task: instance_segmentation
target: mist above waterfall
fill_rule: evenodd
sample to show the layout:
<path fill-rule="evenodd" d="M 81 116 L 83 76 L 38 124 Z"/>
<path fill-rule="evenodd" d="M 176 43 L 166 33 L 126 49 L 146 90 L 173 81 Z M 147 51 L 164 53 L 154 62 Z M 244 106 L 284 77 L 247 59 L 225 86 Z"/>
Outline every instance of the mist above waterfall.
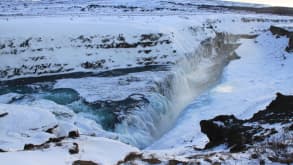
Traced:
<path fill-rule="evenodd" d="M 145 148 L 159 138 L 172 127 L 176 119 L 185 106 L 199 95 L 203 91 L 212 86 L 218 81 L 224 67 L 235 53 L 234 52 L 238 45 L 236 42 L 238 38 L 230 34 L 216 33 L 214 38 L 209 38 L 201 42 L 199 46 L 194 48 L 194 52 L 185 54 L 175 65 L 173 68 L 168 70 L 163 69 L 153 72 L 151 67 L 144 69 L 140 72 L 110 77 L 104 77 L 94 76 L 81 78 L 61 79 L 56 82 L 47 82 L 30 84 L 14 87 L 10 86 L 2 88 L 5 93 L 17 92 L 23 94 L 9 103 L 24 104 L 42 99 L 47 99 L 70 108 L 80 115 L 95 121 L 111 134 L 112 138 L 117 138 L 126 143 L 131 144 L 140 148 Z M 119 93 L 110 90 L 115 84 L 119 84 L 118 89 Z M 108 94 L 104 97 L 102 93 L 108 91 Z"/>
<path fill-rule="evenodd" d="M 220 79 L 221 74 L 224 68 L 228 63 L 232 59 L 236 59 L 237 54 L 233 51 L 240 45 L 236 42 L 241 36 L 223 33 L 216 33 L 216 36 L 213 38 L 209 38 L 201 42 L 200 46 L 196 48 L 194 52 L 190 54 L 186 54 L 185 58 L 178 62 L 176 66 L 171 70 L 172 74 L 172 78 L 168 80 L 170 85 L 168 89 L 166 94 L 171 103 L 171 107 L 167 112 L 166 118 L 159 122 L 159 126 L 163 128 L 161 135 L 171 128 L 174 122 L 184 108 L 187 105 L 204 91 L 216 84 Z"/>

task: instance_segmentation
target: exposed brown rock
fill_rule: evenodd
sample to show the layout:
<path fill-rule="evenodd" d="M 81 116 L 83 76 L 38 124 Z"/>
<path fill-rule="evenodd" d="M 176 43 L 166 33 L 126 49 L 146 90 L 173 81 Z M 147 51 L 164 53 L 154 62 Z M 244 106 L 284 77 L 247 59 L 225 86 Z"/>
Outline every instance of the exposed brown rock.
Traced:
<path fill-rule="evenodd" d="M 141 160 L 142 158 L 142 153 L 132 152 L 130 152 L 124 159 L 118 162 L 117 161 L 117 165 L 120 165 L 125 163 L 128 162 L 138 159 Z"/>
<path fill-rule="evenodd" d="M 98 165 L 98 164 L 92 161 L 81 160 L 77 160 L 73 162 L 72 165 Z"/>
<path fill-rule="evenodd" d="M 275 35 L 285 36 L 289 37 L 290 33 L 290 32 L 283 28 L 275 26 L 270 26 L 270 30 L 274 36 Z"/>
<path fill-rule="evenodd" d="M 189 163 L 181 161 L 173 159 L 174 160 L 169 160 L 168 163 L 168 165 L 178 165 L 178 164 L 182 165 L 186 165 Z"/>
<path fill-rule="evenodd" d="M 79 153 L 79 147 L 77 143 L 73 143 L 73 147 L 69 149 L 69 153 L 71 154 L 75 154 Z"/>
<path fill-rule="evenodd" d="M 44 149 L 50 148 L 49 147 L 49 143 L 44 143 L 39 145 L 30 144 L 26 144 L 24 145 L 24 149 L 22 149 L 26 151 L 29 150 Z"/>

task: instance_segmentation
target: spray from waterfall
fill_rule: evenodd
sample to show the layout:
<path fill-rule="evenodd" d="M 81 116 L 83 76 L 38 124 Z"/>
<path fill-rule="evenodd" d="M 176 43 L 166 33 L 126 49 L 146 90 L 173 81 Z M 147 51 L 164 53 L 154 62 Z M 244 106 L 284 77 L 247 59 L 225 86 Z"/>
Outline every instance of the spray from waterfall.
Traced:
<path fill-rule="evenodd" d="M 170 76 L 163 82 L 158 82 L 158 94 L 149 98 L 153 105 L 145 109 L 137 111 L 129 115 L 124 122 L 116 127 L 116 132 L 120 133 L 120 139 L 141 148 L 147 147 L 149 145 L 161 136 L 172 127 L 176 119 L 184 108 L 186 106 L 202 92 L 216 83 L 222 73 L 223 69 L 230 60 L 236 58 L 236 53 L 233 51 L 240 45 L 236 43 L 239 36 L 223 33 L 217 33 L 215 38 L 209 38 L 202 42 L 198 49 L 193 53 L 188 54 L 180 61 L 176 65 L 171 71 Z"/>
<path fill-rule="evenodd" d="M 121 75 L 106 77 L 92 77 L 92 76 L 73 79 L 61 79 L 57 81 L 65 81 L 65 86 L 61 87 L 57 85 L 57 89 L 53 88 L 54 82 L 41 83 L 37 85 L 7 87 L 8 91 L 3 87 L 2 93 L 17 92 L 21 94 L 10 103 L 25 104 L 43 99 L 50 100 L 60 105 L 63 105 L 68 107 L 78 114 L 90 119 L 101 125 L 105 131 L 96 133 L 97 134 L 125 142 L 140 148 L 145 148 L 151 144 L 169 130 L 170 130 L 183 109 L 194 99 L 200 94 L 212 86 L 218 81 L 225 66 L 232 59 L 236 58 L 235 49 L 240 45 L 236 43 L 241 36 L 222 33 L 216 33 L 215 37 L 204 40 L 193 53 L 185 54 L 176 64 L 171 70 L 167 69 L 157 71 L 151 70 L 142 70 L 136 74 L 136 78 L 130 73 L 125 73 L 122 77 Z M 74 86 L 70 88 L 68 83 L 73 84 L 83 84 L 81 82 L 86 82 L 86 90 L 90 90 L 97 85 L 97 81 L 112 85 L 117 83 L 128 84 L 128 86 L 119 86 L 123 89 L 129 87 L 130 92 L 135 92 L 135 88 L 127 81 L 144 84 L 138 87 L 146 87 L 145 83 L 149 81 L 144 75 L 151 73 L 157 73 L 153 76 L 163 76 L 156 81 L 152 81 L 152 76 L 148 77 L 151 81 L 151 85 L 147 87 L 155 88 L 141 93 L 131 93 L 129 96 L 129 90 L 123 99 L 113 100 L 108 100 L 98 99 L 94 102 L 87 101 L 79 95 L 80 93 L 74 90 Z M 105 86 L 102 85 L 99 89 L 94 91 L 94 96 L 100 96 L 103 92 L 97 94 L 96 92 L 104 91 Z M 95 85 L 90 87 L 89 82 Z M 142 83 L 140 79 L 146 80 Z"/>

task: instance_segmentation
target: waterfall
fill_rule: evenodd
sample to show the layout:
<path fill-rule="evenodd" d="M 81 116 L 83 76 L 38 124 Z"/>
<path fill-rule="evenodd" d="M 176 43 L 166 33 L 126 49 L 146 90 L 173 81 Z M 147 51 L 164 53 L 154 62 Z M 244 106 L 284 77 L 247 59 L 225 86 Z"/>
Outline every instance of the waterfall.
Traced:
<path fill-rule="evenodd" d="M 169 76 L 162 82 L 157 82 L 158 93 L 147 97 L 151 104 L 130 114 L 124 119 L 122 123 L 117 125 L 115 132 L 117 132 L 121 141 L 127 142 L 140 148 L 146 147 L 156 140 L 172 127 L 176 119 L 184 108 L 186 106 L 201 93 L 216 83 L 219 79 L 224 68 L 231 59 L 238 58 L 234 50 L 239 46 L 236 42 L 240 36 L 223 33 L 216 33 L 216 37 L 207 39 L 201 42 L 200 46 L 193 53 L 187 54 L 172 68 Z"/>
<path fill-rule="evenodd" d="M 8 92 L 5 86 L 0 88 L 4 93 L 11 92 L 21 93 L 22 95 L 14 99 L 9 103 L 18 104 L 28 104 L 36 100 L 44 99 L 54 101 L 54 102 L 68 107 L 77 113 L 95 121 L 103 127 L 109 135 L 104 135 L 111 138 L 118 139 L 123 142 L 142 148 L 147 147 L 169 130 L 170 130 L 183 109 L 202 92 L 214 85 L 219 79 L 224 68 L 231 59 L 238 58 L 234 50 L 240 45 L 236 42 L 241 36 L 222 33 L 216 33 L 215 37 L 206 39 L 196 48 L 194 52 L 182 55 L 182 57 L 171 69 L 165 70 L 156 70 L 161 68 L 160 67 L 150 70 L 152 67 L 140 69 L 140 72 L 134 73 L 139 77 L 131 77 L 134 72 L 139 70 L 132 68 L 130 73 L 123 71 L 122 75 L 120 74 L 112 76 L 102 76 L 91 74 L 86 74 L 78 78 L 76 73 L 72 79 L 64 78 L 59 80 L 57 76 L 50 78 L 41 78 L 42 81 L 49 81 L 37 85 L 32 83 L 27 86 L 18 86 L 10 85 Z M 112 88 L 114 83 L 121 83 L 120 90 L 124 90 L 123 95 L 127 95 L 124 100 L 99 100 L 95 102 L 86 101 L 76 90 L 79 86 L 67 87 L 73 84 L 87 85 L 85 90 L 93 90 L 93 94 L 99 96 L 104 94 L 104 92 L 113 92 L 107 90 Z M 156 76 L 163 76 L 163 78 L 158 78 L 158 80 L 152 81 L 154 89 L 142 94 L 140 93 L 133 93 L 135 90 L 128 81 L 139 82 L 142 78 L 150 72 L 154 72 Z M 66 81 L 61 87 L 53 88 L 54 84 L 53 80 Z M 92 89 L 100 85 L 102 86 L 101 91 Z M 112 83 L 111 88 L 103 86 Z M 27 79 L 33 82 L 38 79 Z M 105 84 L 101 84 L 95 81 L 101 81 Z M 146 86 L 138 86 L 143 89 Z M 127 89 L 125 85 L 129 84 Z M 122 73 L 121 69 L 118 73 Z"/>

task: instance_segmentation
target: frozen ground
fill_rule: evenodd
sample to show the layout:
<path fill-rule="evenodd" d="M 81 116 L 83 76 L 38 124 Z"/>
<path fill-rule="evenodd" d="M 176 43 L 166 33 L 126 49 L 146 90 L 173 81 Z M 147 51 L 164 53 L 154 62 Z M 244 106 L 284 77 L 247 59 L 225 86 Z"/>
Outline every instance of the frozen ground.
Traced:
<path fill-rule="evenodd" d="M 290 54 L 284 51 L 286 47 L 288 38 L 282 38 L 276 39 L 269 31 L 260 35 L 256 39 L 250 40 L 242 40 L 242 44 L 235 52 L 240 56 L 240 60 L 232 61 L 225 69 L 223 75 L 219 84 L 207 92 L 198 97 L 196 100 L 187 107 L 179 118 L 175 127 L 162 138 L 149 148 L 166 148 L 181 147 L 185 145 L 185 143 L 202 148 L 208 141 L 205 135 L 201 133 L 199 122 L 204 119 L 208 119 L 213 117 L 217 114 L 233 114 L 240 118 L 249 118 L 259 110 L 264 109 L 274 98 L 275 93 L 280 92 L 291 96 L 293 92 L 287 89 L 292 88 L 293 76 L 290 72 L 291 68 L 291 64 L 293 59 Z M 270 45 L 274 45 L 274 47 L 270 47 Z M 193 130 L 192 132 L 188 130 Z"/>
<path fill-rule="evenodd" d="M 167 161 L 171 159 L 188 161 L 187 157 L 194 156 L 203 164 L 208 163 L 203 156 L 215 152 L 225 158 L 227 164 L 242 162 L 253 164 L 257 162 L 248 159 L 248 154 L 234 154 L 231 158 L 224 145 L 209 151 L 196 151 L 193 147 L 202 148 L 209 141 L 200 130 L 199 121 L 212 118 L 220 114 L 233 114 L 240 118 L 248 118 L 273 100 L 275 93 L 292 94 L 293 75 L 291 71 L 293 59 L 291 54 L 285 51 L 289 38 L 273 36 L 269 30 L 272 24 L 290 29 L 293 25 L 292 17 L 267 14 L 240 13 L 227 9 L 223 12 L 219 10 L 199 9 L 199 5 L 255 7 L 265 7 L 256 5 L 209 1 L 151 1 L 98 1 L 86 1 L 82 3 L 78 1 L 0 1 L 0 10 L 0 81 L 0 158 L 1 164 L 25 164 L 30 165 L 40 161 L 44 164 L 71 164 L 77 160 L 85 160 L 107 165 L 121 161 L 131 152 L 141 153 L 147 157 L 145 162 L 150 162 L 153 155 Z M 73 137 L 71 131 L 77 131 L 79 135 Z M 108 17 L 109 13 L 117 15 Z M 78 149 L 78 153 L 72 153 Z"/>
<path fill-rule="evenodd" d="M 49 0 L 33 1 L 29 0 L 21 1 L 15 0 L 11 1 L 5 0 L 1 1 L 0 12 L 2 16 L 9 15 L 20 15 L 18 16 L 26 15 L 62 15 L 66 14 L 75 15 L 106 15 L 114 13 L 121 15 L 154 15 L 161 14 L 165 15 L 174 14 L 195 14 L 194 11 L 198 11 L 198 5 L 226 5 L 231 6 L 237 4 L 243 6 L 254 6 L 254 5 L 229 2 L 216 1 L 206 0 L 194 1 L 188 0 L 180 1 L 176 0 L 164 1 L 155 1 L 133 0 L 114 0 L 110 1 L 102 0 L 97 1 L 89 0 L 82 1 L 80 0 L 68 1 L 70 0 L 55 0 L 53 1 Z"/>
<path fill-rule="evenodd" d="M 195 1 L 191 0 L 167 0 L 163 1 L 155 0 L 150 1 L 140 0 L 110 0 L 112 1 L 102 0 L 97 1 L 91 0 L 42 0 L 38 1 L 26 0 L 21 1 L 17 0 L 4 0 L 0 2 L 0 16 L 44 16 L 69 15 L 73 16 L 96 15 L 148 15 L 193 15 L 207 13 L 224 13 L 231 13 L 231 10 L 235 12 L 252 13 L 272 13 L 284 15 L 293 15 L 292 9 L 288 8 L 293 6 L 293 4 L 289 2 L 286 3 L 278 1 L 279 6 L 271 8 L 268 4 L 275 4 L 277 3 L 257 3 L 259 4 L 244 3 L 239 0 L 230 1 L 218 0 L 199 0 Z"/>

